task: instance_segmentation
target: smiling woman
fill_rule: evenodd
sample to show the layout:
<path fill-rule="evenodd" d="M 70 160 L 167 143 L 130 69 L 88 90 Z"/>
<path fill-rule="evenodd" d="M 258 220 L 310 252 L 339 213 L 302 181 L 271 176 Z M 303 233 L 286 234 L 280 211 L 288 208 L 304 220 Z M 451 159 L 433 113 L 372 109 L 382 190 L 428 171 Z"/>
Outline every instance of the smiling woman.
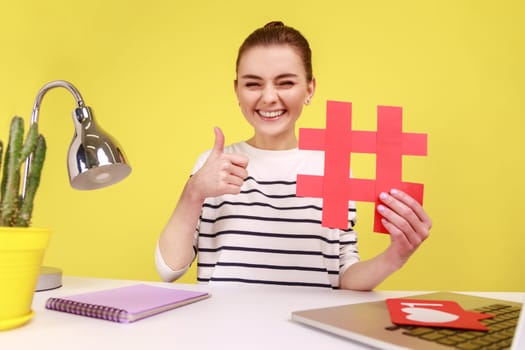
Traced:
<path fill-rule="evenodd" d="M 185 273 L 194 259 L 198 257 L 198 281 L 205 283 L 244 283 L 339 288 L 366 290 L 373 289 L 390 274 L 402 266 L 428 235 L 431 222 L 422 207 L 413 199 L 400 191 L 392 189 L 391 194 L 382 193 L 379 209 L 392 242 L 383 253 L 367 261 L 360 262 L 357 244 L 357 235 L 354 229 L 356 213 L 353 201 L 348 204 L 348 225 L 346 229 L 322 227 L 322 199 L 295 196 L 297 174 L 323 175 L 323 152 L 299 150 L 295 127 L 305 105 L 309 104 L 316 89 L 311 67 L 311 53 L 308 43 L 300 32 L 279 22 L 272 22 L 253 32 L 240 47 L 237 60 L 237 77 L 235 81 L 235 90 L 243 116 L 253 128 L 253 135 L 246 141 L 224 147 L 224 136 L 219 128 L 215 129 L 215 144 L 212 150 L 200 155 L 170 220 L 159 238 L 156 253 L 157 270 L 165 281 L 176 280 Z"/>
<path fill-rule="evenodd" d="M 247 143 L 257 148 L 270 150 L 289 149 L 297 147 L 297 140 L 295 136 L 295 124 L 301 113 L 304 105 L 312 98 L 315 88 L 314 80 L 308 81 L 300 58 L 290 46 L 279 46 L 274 45 L 266 47 L 258 46 L 245 51 L 239 63 L 238 69 L 238 78 L 235 82 L 235 90 L 243 114 L 248 122 L 254 128 L 255 134 Z M 268 66 L 267 62 L 276 62 Z"/>
<path fill-rule="evenodd" d="M 243 114 L 250 125 L 254 128 L 255 134 L 247 143 L 257 148 L 271 150 L 291 149 L 297 146 L 297 139 L 295 135 L 295 124 L 301 113 L 304 104 L 309 104 L 315 91 L 315 79 L 313 78 L 310 47 L 306 39 L 294 28 L 284 26 L 283 22 L 275 21 L 252 33 L 243 43 L 239 49 L 236 65 L 237 78 L 235 82 L 235 91 Z"/>

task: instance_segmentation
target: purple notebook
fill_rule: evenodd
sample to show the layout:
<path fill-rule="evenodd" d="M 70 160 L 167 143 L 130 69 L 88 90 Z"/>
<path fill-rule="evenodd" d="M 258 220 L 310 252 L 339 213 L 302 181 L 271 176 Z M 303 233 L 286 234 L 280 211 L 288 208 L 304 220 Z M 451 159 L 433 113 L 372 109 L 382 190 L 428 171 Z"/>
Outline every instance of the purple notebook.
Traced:
<path fill-rule="evenodd" d="M 171 309 L 207 298 L 211 295 L 206 292 L 191 291 L 143 284 L 137 284 L 129 286 L 74 295 L 65 297 L 49 298 L 46 303 L 46 308 L 48 309 L 123 323 L 130 323 Z"/>

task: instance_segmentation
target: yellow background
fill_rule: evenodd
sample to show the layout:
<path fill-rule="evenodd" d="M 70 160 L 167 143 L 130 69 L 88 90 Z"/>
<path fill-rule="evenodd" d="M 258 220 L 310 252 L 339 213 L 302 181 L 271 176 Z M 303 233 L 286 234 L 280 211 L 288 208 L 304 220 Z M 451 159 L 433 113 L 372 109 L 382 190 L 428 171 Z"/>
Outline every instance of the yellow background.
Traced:
<path fill-rule="evenodd" d="M 158 236 L 171 213 L 196 157 L 213 144 L 213 126 L 221 126 L 229 143 L 247 138 L 251 132 L 239 111 L 233 91 L 234 63 L 238 46 L 253 29 L 277 18 L 301 30 L 311 43 L 318 88 L 312 105 L 305 112 L 298 127 L 324 127 L 326 99 L 353 102 L 353 125 L 355 130 L 375 130 L 377 104 L 403 106 L 405 131 L 429 133 L 429 157 L 405 157 L 404 177 L 406 181 L 425 182 L 425 207 L 435 222 L 431 236 L 405 267 L 382 284 L 380 289 L 524 291 L 525 244 L 523 222 L 524 177 L 525 25 L 525 7 L 521 1 L 280 1 L 121 1 L 93 0 L 80 2 L 52 0 L 42 1 L 2 1 L 0 8 L 0 136 L 5 141 L 10 118 L 16 114 L 29 118 L 36 93 L 46 82 L 58 79 L 69 80 L 78 88 L 103 128 L 119 140 L 133 166 L 132 176 L 114 187 L 90 192 L 75 191 L 68 186 L 65 155 L 74 130 L 70 115 L 75 99 L 64 89 L 55 89 L 44 96 L 39 123 L 48 141 L 48 156 L 37 200 L 33 225 L 52 228 L 53 236 L 44 263 L 63 268 L 65 274 L 101 277 L 158 280 L 154 265 L 154 248 Z M 373 206 L 368 203 L 359 203 L 358 228 L 363 259 L 379 253 L 389 243 L 386 235 L 372 233 Z M 353 170 L 356 177 L 370 176 L 373 159 L 356 157 Z M 182 280 L 195 281 L 194 271 Z"/>

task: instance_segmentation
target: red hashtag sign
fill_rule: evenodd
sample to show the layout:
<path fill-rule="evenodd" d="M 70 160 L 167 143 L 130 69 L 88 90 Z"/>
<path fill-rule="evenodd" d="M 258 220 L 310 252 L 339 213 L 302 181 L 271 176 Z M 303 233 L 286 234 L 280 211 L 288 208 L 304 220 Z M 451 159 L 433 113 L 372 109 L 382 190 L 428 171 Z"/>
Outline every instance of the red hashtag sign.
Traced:
<path fill-rule="evenodd" d="M 299 132 L 299 148 L 306 150 L 325 150 L 324 176 L 302 175 L 297 175 L 297 196 L 312 197 L 319 197 L 323 199 L 322 225 L 326 227 L 348 229 L 348 201 L 353 200 L 380 203 L 378 197 L 381 192 L 396 188 L 407 193 L 422 204 L 424 184 L 411 183 L 402 181 L 402 155 L 416 155 L 423 156 L 427 154 L 427 134 L 402 133 L 402 107 L 378 106 L 377 115 L 377 132 L 369 131 L 355 131 L 351 129 L 352 104 L 348 102 L 327 101 L 327 108 L 326 129 L 316 129 L 302 128 Z M 349 174 L 350 158 L 351 153 L 369 153 L 376 154 L 376 180 L 350 178 Z M 381 216 L 375 212 L 374 232 L 388 233 L 381 223 Z"/>

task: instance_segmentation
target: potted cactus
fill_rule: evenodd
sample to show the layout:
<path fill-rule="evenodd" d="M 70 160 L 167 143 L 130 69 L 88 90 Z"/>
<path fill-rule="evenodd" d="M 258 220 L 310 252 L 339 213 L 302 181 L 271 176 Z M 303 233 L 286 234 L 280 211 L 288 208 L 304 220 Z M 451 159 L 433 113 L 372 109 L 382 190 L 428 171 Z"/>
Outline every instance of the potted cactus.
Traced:
<path fill-rule="evenodd" d="M 44 228 L 34 228 L 30 226 L 34 200 L 39 183 L 46 152 L 46 146 L 44 137 L 38 134 L 38 127 L 36 122 L 31 125 L 24 140 L 24 120 L 16 115 L 11 122 L 8 142 L 5 146 L 0 139 L 0 170 L 2 174 L 2 179 L 0 185 L 0 287 L 0 331 L 20 326 L 30 320 L 33 315 L 31 306 L 35 288 L 44 253 L 49 239 L 50 231 Z M 29 155 L 32 159 L 24 189 L 25 193 L 21 193 L 22 169 Z"/>
<path fill-rule="evenodd" d="M 9 142 L 6 151 L 3 169 L 3 175 L 1 184 L 0 201 L 0 226 L 17 227 L 28 227 L 30 223 L 36 191 L 40 182 L 40 177 L 45 157 L 46 147 L 44 135 L 38 135 L 38 124 L 34 123 L 30 127 L 25 142 L 23 141 L 24 122 L 21 117 L 15 116 L 11 122 Z M 20 187 L 22 166 L 29 155 L 32 155 L 31 169 L 29 169 L 28 180 L 26 186 L 26 193 L 22 194 Z M 3 144 L 0 139 L 0 170 L 2 167 L 2 162 Z"/>

